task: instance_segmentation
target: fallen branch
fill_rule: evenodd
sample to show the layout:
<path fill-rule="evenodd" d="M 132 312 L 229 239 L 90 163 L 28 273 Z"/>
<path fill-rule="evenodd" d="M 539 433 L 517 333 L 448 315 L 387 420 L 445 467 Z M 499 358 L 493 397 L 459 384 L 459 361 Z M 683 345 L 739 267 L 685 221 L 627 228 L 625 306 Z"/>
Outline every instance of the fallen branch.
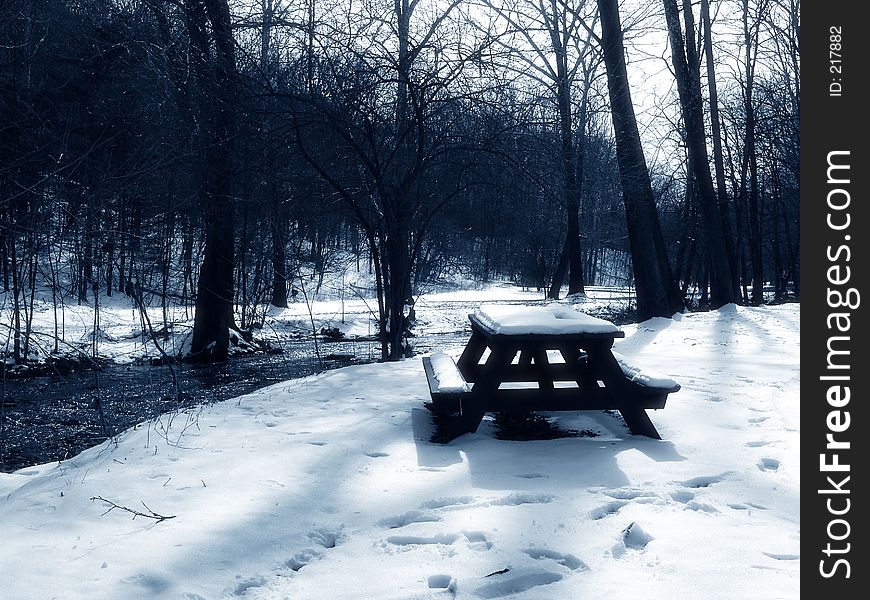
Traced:
<path fill-rule="evenodd" d="M 148 512 L 146 513 L 124 506 L 115 503 L 100 496 L 91 497 L 91 501 L 99 500 L 109 505 L 109 509 L 100 516 L 103 516 L 116 509 L 132 514 L 134 519 L 138 516 L 153 519 L 158 522 L 170 519 L 175 518 L 175 515 L 166 516 L 158 514 L 149 508 L 143 501 L 141 502 L 143 506 Z"/>

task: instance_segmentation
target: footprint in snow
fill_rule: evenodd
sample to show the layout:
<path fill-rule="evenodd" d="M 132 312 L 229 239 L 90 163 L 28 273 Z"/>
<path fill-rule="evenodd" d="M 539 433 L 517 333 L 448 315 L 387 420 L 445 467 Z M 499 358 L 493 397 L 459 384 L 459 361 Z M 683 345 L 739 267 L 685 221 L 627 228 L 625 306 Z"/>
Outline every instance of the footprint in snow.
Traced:
<path fill-rule="evenodd" d="M 698 512 L 702 512 L 711 514 L 715 514 L 720 512 L 719 510 L 710 504 L 694 500 L 686 502 L 685 507 L 686 510 L 693 510 Z"/>
<path fill-rule="evenodd" d="M 684 505 L 685 510 L 691 510 L 713 514 L 718 512 L 720 510 L 710 504 L 696 500 L 697 494 L 690 490 L 677 490 L 670 493 L 671 498 L 674 502 L 678 502 Z"/>
<path fill-rule="evenodd" d="M 571 554 L 565 554 L 544 548 L 532 547 L 523 551 L 535 560 L 552 560 L 563 566 L 573 571 L 583 571 L 588 570 L 588 566 L 581 560 Z"/>
<path fill-rule="evenodd" d="M 594 520 L 599 520 L 615 514 L 623 507 L 629 503 L 625 500 L 614 500 L 602 506 L 592 509 L 589 513 L 590 518 Z"/>
<path fill-rule="evenodd" d="M 297 572 L 307 565 L 314 561 L 319 559 L 323 556 L 323 552 L 315 549 L 306 549 L 299 552 L 285 562 L 285 565 L 292 570 Z"/>
<path fill-rule="evenodd" d="M 555 496 L 548 494 L 538 494 L 517 493 L 495 500 L 489 503 L 494 506 L 516 506 L 526 504 L 543 504 L 552 502 L 554 500 Z"/>
<path fill-rule="evenodd" d="M 601 490 L 601 493 L 615 499 L 626 500 L 633 500 L 639 498 L 654 497 L 655 493 L 650 491 L 637 489 L 638 488 L 615 488 L 613 489 L 605 489 Z"/>
<path fill-rule="evenodd" d="M 238 582 L 232 588 L 225 590 L 224 595 L 243 596 L 251 589 L 264 586 L 266 583 L 266 579 L 261 576 L 252 577 L 243 579 L 239 574 L 236 578 Z"/>
<path fill-rule="evenodd" d="M 341 542 L 343 538 L 343 534 L 341 529 L 336 530 L 325 528 L 321 528 L 313 531 L 308 534 L 308 537 L 316 543 L 324 548 L 329 549 L 334 548 L 337 544 Z"/>
<path fill-rule="evenodd" d="M 441 533 L 428 536 L 406 535 L 394 535 L 386 538 L 386 544 L 399 547 L 426 546 L 451 546 L 464 537 L 467 541 L 470 548 L 483 551 L 491 549 L 492 543 L 488 541 L 484 533 L 475 531 L 466 531 L 462 535 L 451 533 Z"/>
<path fill-rule="evenodd" d="M 696 493 L 686 490 L 682 490 L 676 491 L 670 493 L 671 498 L 675 501 L 681 503 L 687 503 L 695 499 Z"/>
<path fill-rule="evenodd" d="M 326 550 L 334 548 L 343 538 L 343 534 L 340 528 L 339 529 L 319 528 L 309 533 L 308 536 L 319 548 L 307 548 L 297 553 L 285 562 L 285 566 L 297 572 L 305 566 L 316 560 L 321 559 L 324 555 Z"/>
<path fill-rule="evenodd" d="M 432 513 L 421 511 L 410 511 L 401 515 L 385 518 L 377 522 L 379 526 L 390 529 L 398 529 L 414 523 L 433 522 L 441 521 L 441 517 Z"/>
<path fill-rule="evenodd" d="M 486 551 L 491 549 L 493 545 L 487 538 L 483 532 L 475 531 L 465 531 L 463 533 L 472 549 Z"/>
<path fill-rule="evenodd" d="M 158 596 L 167 591 L 171 586 L 170 581 L 162 576 L 147 572 L 140 572 L 133 575 L 125 577 L 121 580 L 122 583 L 142 588 L 149 593 Z"/>
<path fill-rule="evenodd" d="M 437 534 L 432 536 L 421 536 L 401 535 L 391 536 L 386 539 L 386 542 L 392 545 L 397 546 L 437 545 L 450 545 L 456 542 L 461 537 L 456 534 Z"/>
<path fill-rule="evenodd" d="M 631 522 L 622 532 L 622 541 L 627 548 L 631 548 L 639 550 L 645 548 L 648 543 L 654 539 L 654 538 L 645 531 L 635 522 Z"/>
<path fill-rule="evenodd" d="M 369 452 L 365 455 L 371 458 L 379 458 L 388 457 L 389 455 L 388 453 L 382 452 Z"/>
<path fill-rule="evenodd" d="M 756 441 L 750 441 L 745 443 L 745 446 L 748 447 L 754 448 L 755 447 L 761 447 L 769 445 L 772 442 L 762 440 L 758 440 Z"/>
<path fill-rule="evenodd" d="M 625 554 L 628 550 L 641 551 L 645 550 L 647 544 L 655 539 L 649 534 L 636 522 L 632 522 L 621 532 L 620 539 L 611 549 L 611 553 L 614 558 L 619 558 Z"/>
<path fill-rule="evenodd" d="M 421 506 L 421 508 L 435 509 L 449 509 L 464 508 L 474 502 L 474 498 L 470 496 L 461 496 L 457 497 L 446 497 L 434 499 L 424 502 Z"/>
<path fill-rule="evenodd" d="M 528 591 L 534 588 L 551 584 L 560 581 L 563 577 L 560 573 L 545 571 L 534 571 L 517 573 L 510 570 L 505 571 L 494 574 L 489 578 L 492 580 L 474 590 L 474 594 L 478 597 L 484 599 L 500 598 Z"/>
<path fill-rule="evenodd" d="M 613 488 L 611 489 L 590 489 L 589 491 L 597 491 L 604 495 L 614 499 L 614 500 L 591 510 L 588 514 L 593 520 L 599 520 L 615 514 L 622 508 L 631 502 L 645 504 L 662 501 L 654 492 L 633 488 Z"/>
<path fill-rule="evenodd" d="M 768 510 L 765 506 L 749 502 L 743 503 L 734 503 L 727 505 L 731 508 L 735 510 L 748 510 L 752 509 L 763 510 Z"/>
<path fill-rule="evenodd" d="M 757 464 L 758 468 L 762 471 L 777 471 L 782 463 L 777 459 L 768 457 L 764 457 L 759 460 Z"/>
<path fill-rule="evenodd" d="M 435 574 L 428 577 L 428 589 L 436 591 L 443 591 L 454 592 L 456 589 L 456 580 L 448 574 Z"/>
<path fill-rule="evenodd" d="M 777 553 L 761 552 L 765 555 L 776 560 L 784 561 L 795 560 L 800 560 L 800 554 L 783 554 Z"/>
<path fill-rule="evenodd" d="M 726 472 L 719 475 L 703 476 L 692 478 L 679 483 L 684 486 L 691 488 L 705 488 L 709 486 L 723 481 L 729 478 L 731 474 L 730 472 Z"/>

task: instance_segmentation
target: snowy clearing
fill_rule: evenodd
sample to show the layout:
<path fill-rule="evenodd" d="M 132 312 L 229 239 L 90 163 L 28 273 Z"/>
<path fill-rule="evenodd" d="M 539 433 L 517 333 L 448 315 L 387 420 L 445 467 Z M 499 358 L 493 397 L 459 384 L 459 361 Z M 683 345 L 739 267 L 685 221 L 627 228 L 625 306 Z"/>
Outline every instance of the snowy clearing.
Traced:
<path fill-rule="evenodd" d="M 0 577 L 5 597 L 19 599 L 323 599 L 514 598 L 518 599 L 618 598 L 790 599 L 799 597 L 800 504 L 799 304 L 753 308 L 729 306 L 714 312 L 679 315 L 622 327 L 627 336 L 613 347 L 628 361 L 680 383 L 683 389 L 669 397 L 666 409 L 649 412 L 663 441 L 630 435 L 617 415 L 595 411 L 552 415 L 562 428 L 597 431 L 597 436 L 534 441 L 496 440 L 488 419 L 477 432 L 444 445 L 433 444 L 426 379 L 419 357 L 396 363 L 353 366 L 271 386 L 243 397 L 147 422 L 71 459 L 0 475 Z M 444 348 L 454 359 L 462 348 Z"/>

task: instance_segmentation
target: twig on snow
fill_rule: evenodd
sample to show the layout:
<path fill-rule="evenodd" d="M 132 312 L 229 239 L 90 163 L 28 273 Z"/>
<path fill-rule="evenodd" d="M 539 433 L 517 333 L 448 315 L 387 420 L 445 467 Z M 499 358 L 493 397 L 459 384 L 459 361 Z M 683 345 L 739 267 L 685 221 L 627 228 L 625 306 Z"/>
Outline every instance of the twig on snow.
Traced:
<path fill-rule="evenodd" d="M 143 512 L 124 506 L 117 504 L 100 496 L 91 497 L 91 501 L 95 501 L 97 500 L 106 503 L 110 507 L 100 516 L 103 516 L 116 509 L 132 514 L 134 519 L 137 517 L 141 517 L 153 519 L 158 522 L 160 522 L 177 517 L 174 515 L 170 515 L 168 516 L 159 514 L 150 509 L 143 501 L 141 501 L 142 505 L 148 512 Z"/>

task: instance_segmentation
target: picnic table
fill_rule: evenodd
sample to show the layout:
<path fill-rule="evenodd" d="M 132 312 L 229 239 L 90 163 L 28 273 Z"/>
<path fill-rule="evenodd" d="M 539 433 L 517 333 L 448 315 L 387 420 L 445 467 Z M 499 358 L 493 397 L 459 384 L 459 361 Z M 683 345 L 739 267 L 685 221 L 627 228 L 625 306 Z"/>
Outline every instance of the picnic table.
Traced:
<path fill-rule="evenodd" d="M 485 305 L 469 316 L 472 334 L 457 362 L 441 351 L 422 358 L 432 401 L 428 406 L 434 413 L 455 418 L 456 435 L 476 431 L 486 412 L 522 413 L 540 411 L 618 410 L 631 433 L 661 439 L 645 410 L 664 408 L 668 394 L 679 390 L 680 386 L 671 379 L 645 372 L 612 350 L 614 340 L 626 336 L 614 323 L 588 315 L 565 305 L 552 304 L 544 306 Z"/>

